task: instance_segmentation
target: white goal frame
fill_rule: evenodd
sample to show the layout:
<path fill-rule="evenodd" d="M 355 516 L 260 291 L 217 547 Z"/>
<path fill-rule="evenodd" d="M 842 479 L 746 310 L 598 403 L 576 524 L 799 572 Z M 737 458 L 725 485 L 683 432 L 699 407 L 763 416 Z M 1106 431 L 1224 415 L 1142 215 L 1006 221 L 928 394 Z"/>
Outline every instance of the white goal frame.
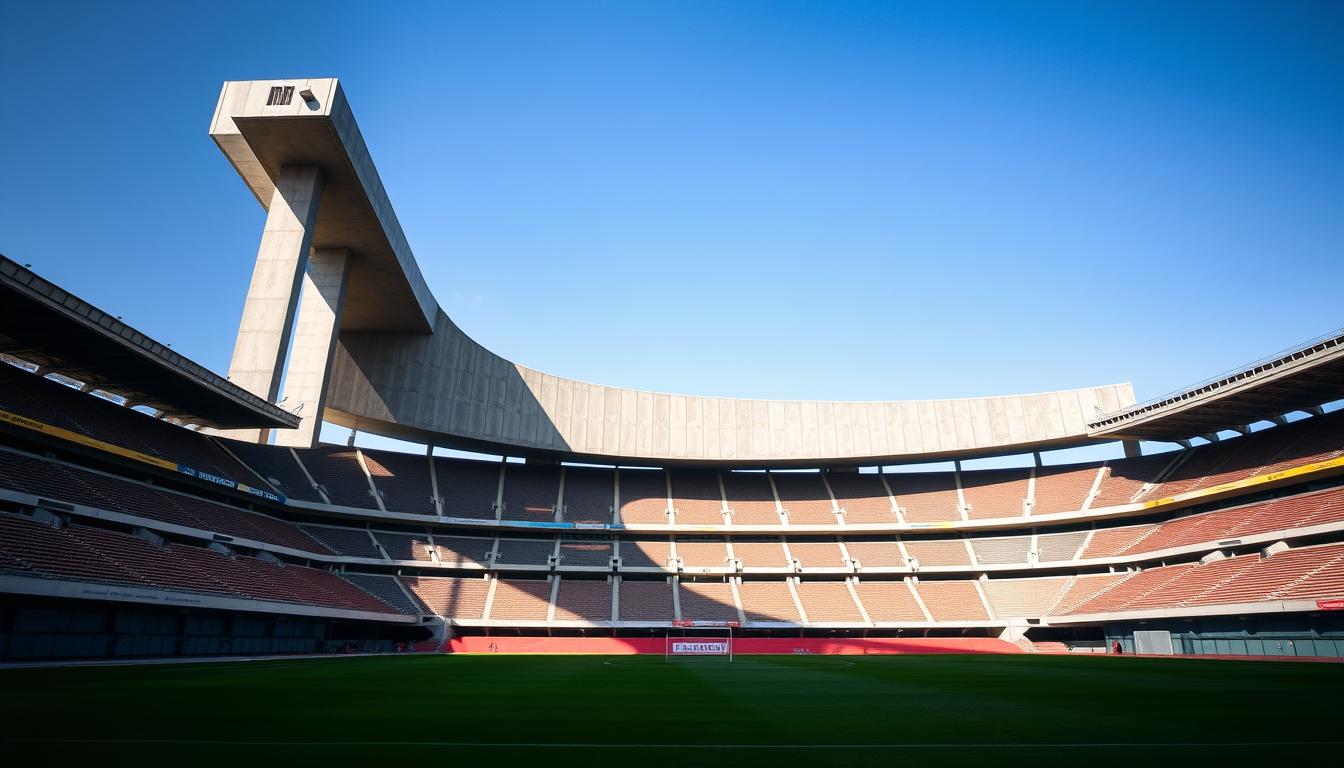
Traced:
<path fill-rule="evenodd" d="M 672 628 L 665 637 L 664 661 L 669 661 L 674 658 L 725 658 L 729 663 L 733 662 L 735 653 L 734 644 L 734 626 L 716 622 L 715 624 L 686 624 Z M 674 643 L 697 642 L 709 643 L 724 643 L 727 652 L 696 652 L 674 653 Z M 689 633 L 685 635 L 676 635 L 677 630 Z"/>

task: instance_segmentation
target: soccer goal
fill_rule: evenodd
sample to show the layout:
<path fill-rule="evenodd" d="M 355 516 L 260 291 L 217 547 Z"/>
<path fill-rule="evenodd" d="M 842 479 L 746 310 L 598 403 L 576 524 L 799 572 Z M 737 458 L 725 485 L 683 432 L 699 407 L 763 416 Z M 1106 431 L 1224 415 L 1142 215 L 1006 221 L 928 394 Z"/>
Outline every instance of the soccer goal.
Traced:
<path fill-rule="evenodd" d="M 675 658 L 715 658 L 732 662 L 734 655 L 734 630 L 737 622 L 715 622 L 682 620 L 675 623 L 665 639 L 665 661 Z"/>

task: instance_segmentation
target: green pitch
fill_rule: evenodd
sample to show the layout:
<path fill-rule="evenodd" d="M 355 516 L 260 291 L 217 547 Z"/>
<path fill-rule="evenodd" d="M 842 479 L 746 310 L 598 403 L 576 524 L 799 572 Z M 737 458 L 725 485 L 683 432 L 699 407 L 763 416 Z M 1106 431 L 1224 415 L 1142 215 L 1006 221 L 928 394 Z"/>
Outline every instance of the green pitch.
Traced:
<path fill-rule="evenodd" d="M 0 753 L 28 759 L 5 764 L 174 765 L 354 765 L 378 763 L 497 766 L 746 766 L 1015 764 L 1029 766 L 1239 765 L 1253 759 L 1279 765 L 1316 760 L 1327 765 L 1344 752 L 1339 703 L 1344 700 L 1344 664 L 1031 656 L 745 657 L 732 662 L 651 657 L 419 656 L 0 671 Z"/>

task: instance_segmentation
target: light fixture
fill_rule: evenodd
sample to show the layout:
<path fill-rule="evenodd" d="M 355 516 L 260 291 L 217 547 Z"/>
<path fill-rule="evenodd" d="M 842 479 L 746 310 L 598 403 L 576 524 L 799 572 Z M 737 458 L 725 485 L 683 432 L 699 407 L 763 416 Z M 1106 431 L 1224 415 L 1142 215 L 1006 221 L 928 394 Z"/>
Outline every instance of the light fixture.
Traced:
<path fill-rule="evenodd" d="M 317 101 L 311 88 L 305 87 L 299 91 L 300 97 L 307 103 L 311 104 Z"/>

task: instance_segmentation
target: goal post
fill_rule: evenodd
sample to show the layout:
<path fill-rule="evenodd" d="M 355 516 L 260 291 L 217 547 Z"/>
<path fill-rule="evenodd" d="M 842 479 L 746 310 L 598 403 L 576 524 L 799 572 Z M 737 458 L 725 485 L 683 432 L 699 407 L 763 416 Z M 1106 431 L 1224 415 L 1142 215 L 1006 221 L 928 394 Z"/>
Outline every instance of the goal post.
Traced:
<path fill-rule="evenodd" d="M 719 658 L 732 663 L 734 655 L 734 629 L 738 626 L 738 622 L 680 620 L 675 622 L 665 639 L 665 662 L 675 658 Z"/>

